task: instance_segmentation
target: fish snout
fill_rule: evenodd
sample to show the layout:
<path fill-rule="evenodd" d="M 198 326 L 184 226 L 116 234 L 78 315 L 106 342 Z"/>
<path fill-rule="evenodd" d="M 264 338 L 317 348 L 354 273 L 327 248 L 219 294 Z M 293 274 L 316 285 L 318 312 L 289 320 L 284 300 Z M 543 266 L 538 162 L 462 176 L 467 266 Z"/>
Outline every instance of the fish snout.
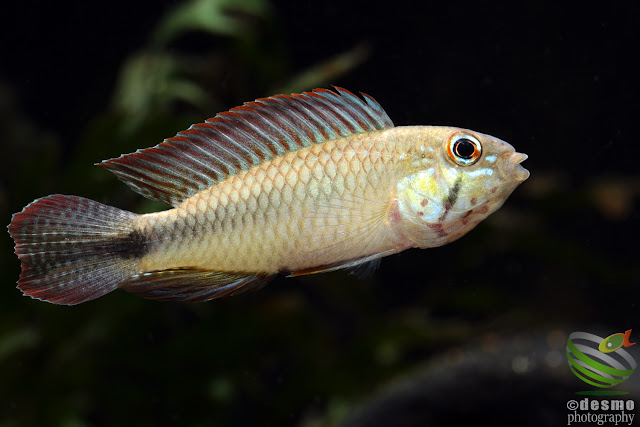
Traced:
<path fill-rule="evenodd" d="M 503 162 L 501 162 L 502 167 L 500 168 L 503 176 L 516 178 L 514 179 L 518 181 L 522 182 L 526 180 L 530 175 L 529 171 L 520 165 L 520 164 L 528 158 L 527 154 L 516 152 L 510 152 L 503 155 Z"/>

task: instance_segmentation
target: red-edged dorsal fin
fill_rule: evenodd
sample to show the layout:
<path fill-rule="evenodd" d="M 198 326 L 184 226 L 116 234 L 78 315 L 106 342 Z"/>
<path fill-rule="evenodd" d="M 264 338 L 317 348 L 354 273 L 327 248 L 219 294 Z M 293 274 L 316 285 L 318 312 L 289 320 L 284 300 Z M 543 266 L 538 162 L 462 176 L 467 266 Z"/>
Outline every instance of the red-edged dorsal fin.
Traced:
<path fill-rule="evenodd" d="M 335 91 L 319 89 L 299 94 L 278 95 L 253 101 L 219 114 L 203 123 L 196 124 L 154 147 L 140 150 L 98 164 L 110 170 L 134 190 L 146 197 L 168 203 L 175 206 L 187 198 L 241 171 L 304 147 L 357 134 L 392 128 L 393 123 L 379 104 L 370 96 L 362 93 L 363 99 L 342 88 L 334 87 Z"/>

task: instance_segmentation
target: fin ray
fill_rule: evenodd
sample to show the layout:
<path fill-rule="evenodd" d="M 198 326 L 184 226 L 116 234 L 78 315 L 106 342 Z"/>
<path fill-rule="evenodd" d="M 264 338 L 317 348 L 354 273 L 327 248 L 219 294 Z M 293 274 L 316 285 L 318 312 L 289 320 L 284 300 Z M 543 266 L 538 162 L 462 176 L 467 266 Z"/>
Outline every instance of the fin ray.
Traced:
<path fill-rule="evenodd" d="M 158 200 L 176 206 L 185 199 L 232 175 L 261 163 L 314 144 L 362 133 L 387 129 L 393 127 L 392 121 L 376 101 L 368 95 L 362 94 L 362 99 L 342 88 L 334 87 L 335 91 L 320 89 L 299 94 L 281 95 L 258 99 L 217 115 L 203 123 L 196 124 L 154 147 L 141 150 L 99 163 L 112 172 L 135 191 L 148 198 Z"/>
<path fill-rule="evenodd" d="M 303 246 L 314 248 L 306 251 L 306 255 L 312 259 L 322 259 L 327 261 L 322 265 L 299 271 L 293 271 L 292 275 L 308 274 L 352 268 L 396 252 L 396 248 L 380 250 L 380 243 L 388 231 L 386 226 L 389 206 L 388 202 L 377 201 L 354 195 L 344 195 L 340 198 L 333 198 L 318 206 L 315 212 L 306 217 L 314 220 L 323 219 L 325 224 L 320 230 L 316 229 L 304 237 L 307 241 Z M 353 258 L 354 251 L 363 255 Z M 374 263 L 371 267 L 375 268 L 378 264 Z M 329 240 L 331 244 L 322 244 Z"/>
<path fill-rule="evenodd" d="M 200 302 L 222 297 L 233 295 L 250 290 L 259 289 L 272 279 L 272 276 L 258 276 L 248 273 L 234 273 L 211 271 L 193 268 L 181 268 L 141 273 L 133 276 L 120 287 L 125 290 L 145 298 L 157 300 L 168 300 L 194 302 Z"/>
<path fill-rule="evenodd" d="M 331 272 L 343 269 L 354 269 L 353 273 L 357 275 L 359 268 L 374 269 L 378 267 L 380 258 L 390 255 L 397 251 L 394 249 L 389 249 L 366 256 L 317 267 L 295 271 L 290 273 L 287 277 L 293 277 L 312 274 Z"/>
<path fill-rule="evenodd" d="M 381 263 L 381 258 L 388 255 L 392 255 L 392 252 L 386 253 L 377 258 L 368 260 L 357 265 L 352 266 L 348 268 L 349 272 L 349 275 L 355 276 L 359 279 L 364 279 L 373 276 L 375 272 L 379 267 Z"/>
<path fill-rule="evenodd" d="M 116 289 L 119 284 L 135 273 L 138 257 L 146 251 L 146 240 L 135 229 L 134 225 L 137 215 L 87 199 L 75 196 L 53 195 L 34 201 L 14 216 L 8 230 L 15 243 L 15 251 L 21 261 L 22 269 L 17 286 L 24 294 L 33 298 L 59 304 L 73 305 L 96 298 Z"/>

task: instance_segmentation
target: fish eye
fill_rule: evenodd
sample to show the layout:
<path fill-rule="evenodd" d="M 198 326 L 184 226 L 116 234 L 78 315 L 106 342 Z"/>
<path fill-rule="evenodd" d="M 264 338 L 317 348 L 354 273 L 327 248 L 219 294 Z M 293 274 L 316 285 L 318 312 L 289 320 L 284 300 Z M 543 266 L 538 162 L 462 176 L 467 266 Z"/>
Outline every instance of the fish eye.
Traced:
<path fill-rule="evenodd" d="M 479 141 L 473 136 L 461 134 L 457 134 L 451 138 L 447 146 L 447 152 L 450 159 L 455 163 L 462 166 L 468 166 L 473 164 L 480 158 L 482 151 L 482 147 Z"/>

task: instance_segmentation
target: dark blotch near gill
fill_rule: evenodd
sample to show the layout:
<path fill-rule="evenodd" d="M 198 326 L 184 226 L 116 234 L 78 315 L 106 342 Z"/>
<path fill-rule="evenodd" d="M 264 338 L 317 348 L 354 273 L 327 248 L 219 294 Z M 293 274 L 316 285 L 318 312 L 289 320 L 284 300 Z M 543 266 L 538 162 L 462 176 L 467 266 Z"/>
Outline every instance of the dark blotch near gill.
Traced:
<path fill-rule="evenodd" d="M 455 181 L 447 196 L 445 200 L 445 204 L 449 204 L 451 207 L 455 205 L 455 203 L 457 200 L 461 185 L 462 181 L 460 175 Z"/>
<path fill-rule="evenodd" d="M 445 208 L 445 210 L 440 217 L 438 221 L 443 221 L 457 200 L 461 186 L 462 178 L 459 176 L 455 181 L 448 194 L 443 200 L 443 204 Z"/>

